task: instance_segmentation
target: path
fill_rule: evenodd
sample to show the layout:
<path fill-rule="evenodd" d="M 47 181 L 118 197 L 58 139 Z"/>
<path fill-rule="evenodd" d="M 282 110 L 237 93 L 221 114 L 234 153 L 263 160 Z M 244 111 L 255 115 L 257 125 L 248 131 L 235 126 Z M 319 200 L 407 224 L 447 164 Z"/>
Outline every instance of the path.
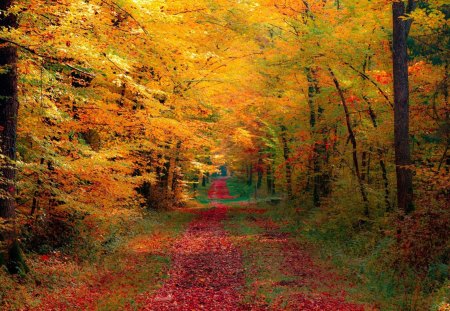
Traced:
<path fill-rule="evenodd" d="M 364 306 L 347 302 L 344 288 L 348 287 L 343 278 L 314 263 L 307 250 L 286 233 L 281 233 L 277 225 L 262 215 L 264 210 L 247 206 L 240 208 L 231 208 L 213 200 L 211 209 L 199 212 L 198 218 L 193 221 L 182 238 L 175 244 L 172 257 L 172 266 L 169 272 L 169 279 L 158 291 L 141 302 L 145 306 L 142 310 L 206 310 L 210 311 L 245 310 L 256 310 L 260 311 L 273 310 L 332 311 L 364 311 Z M 228 223 L 233 215 L 246 222 L 238 224 L 239 228 L 257 227 L 261 229 L 259 234 L 235 235 L 224 230 L 224 223 Z M 228 199 L 232 198 L 227 187 L 226 178 L 215 179 L 208 193 L 209 199 Z M 279 291 L 269 304 L 264 293 L 264 285 L 267 293 Z M 242 252 L 245 252 L 246 267 L 244 268 Z"/>
<path fill-rule="evenodd" d="M 213 201 L 212 209 L 200 212 L 198 218 L 192 222 L 184 235 L 174 247 L 172 267 L 169 273 L 169 279 L 156 294 L 148 298 L 142 310 L 241 310 L 239 303 L 241 299 L 239 290 L 243 285 L 243 273 L 241 255 L 238 249 L 233 246 L 227 234 L 224 230 L 222 222 L 226 217 L 228 206 Z M 213 183 L 209 192 L 209 199 L 224 199 L 231 198 L 227 187 L 225 179 L 216 179 Z"/>

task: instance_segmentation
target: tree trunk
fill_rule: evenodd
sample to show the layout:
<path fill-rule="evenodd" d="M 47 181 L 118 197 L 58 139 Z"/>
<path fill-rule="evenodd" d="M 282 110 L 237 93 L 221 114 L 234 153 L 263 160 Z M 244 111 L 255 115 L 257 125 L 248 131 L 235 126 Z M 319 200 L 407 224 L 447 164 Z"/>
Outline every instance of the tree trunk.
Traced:
<path fill-rule="evenodd" d="M 357 151 L 357 143 L 355 135 L 351 124 L 350 115 L 345 97 L 342 89 L 333 71 L 329 67 L 329 71 L 333 79 L 336 89 L 337 90 L 343 106 L 345 115 L 347 129 L 352 146 L 352 155 L 355 172 L 358 182 L 360 190 L 361 195 L 364 203 L 364 215 L 368 217 L 369 215 L 368 199 L 365 187 L 361 175 L 359 167 Z"/>
<path fill-rule="evenodd" d="M 275 182 L 274 171 L 272 167 L 272 164 L 268 164 L 267 169 L 267 187 L 268 195 L 274 195 L 275 193 Z"/>
<path fill-rule="evenodd" d="M 6 218 L 10 218 L 14 217 L 15 211 L 15 195 L 16 191 L 14 182 L 16 173 L 14 162 L 16 159 L 16 134 L 18 110 L 19 105 L 18 101 L 17 76 L 17 61 L 18 59 L 16 47 L 5 42 L 0 39 L 0 128 L 0 143 L 2 155 L 6 156 L 6 163 L 2 163 L 2 170 L 3 177 L 7 180 L 1 185 L 3 190 L 7 193 L 7 197 L 0 199 L 0 217 Z M 10 15 L 0 17 L 0 26 L 4 26 L 10 28 L 15 27 L 16 23 L 14 16 Z M 0 5 L 0 11 L 8 10 L 12 4 L 12 0 L 5 0 Z"/>
<path fill-rule="evenodd" d="M 312 159 L 312 170 L 313 202 L 316 207 L 320 206 L 320 201 L 322 196 L 327 196 L 329 193 L 329 188 L 330 172 L 324 169 L 323 160 L 328 158 L 326 154 L 327 152 L 324 141 L 322 141 L 323 134 L 323 130 L 318 130 L 316 126 L 321 119 L 323 108 L 317 104 L 317 112 L 314 97 L 321 92 L 315 75 L 316 75 L 315 70 L 307 67 L 305 69 L 308 82 L 308 101 L 310 112 L 310 116 L 309 120 L 310 126 L 310 134 L 313 142 Z M 308 181 L 307 191 L 309 191 L 309 179 Z"/>
<path fill-rule="evenodd" d="M 287 130 L 285 126 L 283 124 L 281 127 L 281 135 L 283 146 L 283 156 L 285 160 L 285 164 L 286 186 L 286 190 L 289 201 L 293 198 L 292 183 L 292 170 L 290 162 L 290 152 L 286 135 Z"/>
<path fill-rule="evenodd" d="M 361 177 L 362 181 L 366 182 L 366 172 L 368 169 L 367 152 L 365 151 L 362 152 L 361 167 L 362 165 L 361 172 Z"/>
<path fill-rule="evenodd" d="M 382 170 L 382 175 L 384 187 L 385 194 L 384 199 L 385 199 L 386 211 L 390 211 L 391 209 L 390 194 L 389 185 L 389 181 L 387 175 L 387 171 L 385 163 L 383 157 L 383 151 L 379 148 L 377 146 L 377 152 L 379 159 L 379 163 Z M 377 129 L 378 126 L 377 121 L 377 117 L 375 113 L 372 108 L 371 104 L 366 97 L 364 99 L 368 105 L 369 114 L 374 128 Z"/>
<path fill-rule="evenodd" d="M 260 189 L 262 185 L 263 173 L 263 163 L 261 157 L 258 160 L 257 177 L 257 189 Z"/>
<path fill-rule="evenodd" d="M 406 214 L 411 212 L 414 209 L 413 204 L 413 192 L 410 149 L 409 142 L 409 92 L 408 69 L 407 40 L 410 24 L 410 20 L 404 20 L 403 17 L 413 9 L 416 1 L 409 1 L 409 8 L 407 12 L 404 1 L 392 2 L 393 22 L 393 69 L 394 91 L 394 132 L 395 160 L 397 180 L 397 194 L 398 208 Z"/>
<path fill-rule="evenodd" d="M 202 187 L 206 187 L 206 177 L 204 173 L 202 175 Z"/>
<path fill-rule="evenodd" d="M 310 129 L 310 134 L 313 141 L 314 146 L 312 151 L 313 175 L 312 179 L 313 181 L 313 202 L 315 207 L 320 206 L 320 176 L 321 172 L 319 155 L 317 151 L 317 142 L 315 142 L 316 130 L 316 114 L 314 102 L 314 97 L 316 94 L 317 87 L 316 86 L 317 83 L 314 77 L 314 74 L 311 68 L 305 68 L 307 78 L 308 82 L 308 100 L 310 119 L 309 117 Z"/>
<path fill-rule="evenodd" d="M 248 177 L 247 181 L 247 185 L 250 186 L 253 184 L 253 166 L 254 165 L 250 164 L 248 166 L 248 173 L 247 177 Z"/>
<path fill-rule="evenodd" d="M 0 238 L 3 242 L 3 247 L 0 251 L 0 264 L 6 264 L 10 273 L 27 272 L 28 268 L 25 263 L 19 244 L 15 236 L 13 220 L 15 216 L 15 210 L 16 204 L 15 200 L 16 190 L 15 184 L 16 170 L 15 164 L 16 156 L 16 138 L 18 111 L 19 106 L 18 97 L 18 89 L 17 85 L 18 81 L 17 66 L 18 56 L 16 47 L 0 39 L 0 141 L 1 153 L 5 157 L 1 170 L 4 180 L 0 187 L 3 193 L 0 200 L 0 217 L 6 219 L 7 224 L 10 224 L 13 229 L 6 229 L 1 232 Z M 13 0 L 5 0 L 0 3 L 0 25 L 9 29 L 17 27 L 17 20 L 15 15 L 11 14 L 4 15 L 4 12 L 10 9 L 13 4 Z"/>

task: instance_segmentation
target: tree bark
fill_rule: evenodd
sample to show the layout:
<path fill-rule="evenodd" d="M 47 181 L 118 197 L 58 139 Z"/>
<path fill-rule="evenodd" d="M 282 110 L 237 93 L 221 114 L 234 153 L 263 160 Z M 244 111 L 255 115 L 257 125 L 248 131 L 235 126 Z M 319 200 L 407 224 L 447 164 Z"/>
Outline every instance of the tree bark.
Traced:
<path fill-rule="evenodd" d="M 314 69 L 308 67 L 305 70 L 308 83 L 308 101 L 310 112 L 310 134 L 313 142 L 312 159 L 312 171 L 313 199 L 313 203 L 316 207 L 320 206 L 321 196 L 329 196 L 329 189 L 330 173 L 325 167 L 323 159 L 328 160 L 325 144 L 322 138 L 327 135 L 323 135 L 323 130 L 318 130 L 316 124 L 320 122 L 323 111 L 323 108 L 319 105 L 315 104 L 315 97 L 321 92 L 315 76 L 316 74 Z"/>
<path fill-rule="evenodd" d="M 0 142 L 1 152 L 5 159 L 1 169 L 2 176 L 4 180 L 0 186 L 2 193 L 0 201 L 0 217 L 6 219 L 11 224 L 15 215 L 15 210 L 16 204 L 15 200 L 16 190 L 15 184 L 16 170 L 15 164 L 16 156 L 16 143 L 17 121 L 19 105 L 18 98 L 18 83 L 17 64 L 18 58 L 16 46 L 10 44 L 0 39 Z M 15 239 L 15 234 L 14 229 L 8 229 L 1 232 L 1 240 L 3 240 L 4 248 L 0 250 L 0 255 L 7 264 L 9 271 L 15 273 L 25 265 L 22 256 L 15 256 L 20 253 L 20 248 L 18 243 Z M 17 20 L 15 15 L 11 14 L 5 14 L 4 12 L 10 9 L 13 4 L 13 0 L 5 0 L 0 3 L 0 26 L 10 29 L 17 27 Z"/>
<path fill-rule="evenodd" d="M 272 195 L 275 194 L 275 183 L 273 170 L 271 164 L 268 164 L 267 167 L 267 171 L 266 175 L 267 181 L 267 187 L 268 195 Z"/>
<path fill-rule="evenodd" d="M 257 177 L 257 189 L 260 189 L 262 185 L 263 173 L 263 162 L 261 156 L 258 160 Z"/>
<path fill-rule="evenodd" d="M 247 170 L 248 173 L 247 178 L 247 185 L 250 186 L 253 184 L 253 165 L 251 164 L 249 164 Z"/>
<path fill-rule="evenodd" d="M 19 105 L 18 101 L 17 76 L 17 51 L 16 47 L 6 43 L 0 39 L 0 67 L 2 70 L 0 73 L 0 144 L 2 155 L 6 156 L 6 163 L 2 164 L 2 172 L 3 176 L 6 180 L 2 185 L 2 190 L 6 191 L 7 197 L 0 199 L 0 217 L 6 218 L 10 218 L 14 217 L 15 211 L 15 195 L 16 191 L 14 182 L 16 173 L 14 162 L 16 159 L 16 136 L 18 109 Z M 0 17 L 0 26 L 12 28 L 16 26 L 16 21 L 15 17 L 10 15 Z M 0 11 L 8 10 L 12 4 L 12 0 L 7 1 L 0 3 Z"/>
<path fill-rule="evenodd" d="M 204 173 L 202 173 L 202 187 L 206 187 L 206 177 Z"/>
<path fill-rule="evenodd" d="M 281 137 L 283 145 L 283 156 L 285 160 L 285 164 L 286 186 L 286 190 L 289 201 L 293 198 L 292 183 L 292 170 L 291 165 L 289 161 L 290 156 L 290 152 L 286 135 L 287 130 L 285 126 L 283 124 L 281 127 Z"/>
<path fill-rule="evenodd" d="M 413 202 L 413 192 L 411 164 L 411 159 L 409 141 L 409 92 L 408 69 L 407 39 L 411 21 L 402 19 L 405 15 L 413 10 L 415 5 L 415 1 L 408 1 L 408 11 L 406 10 L 404 1 L 392 2 L 393 22 L 393 65 L 394 99 L 394 133 L 395 159 L 397 182 L 397 194 L 398 208 L 406 214 L 410 213 L 414 209 Z"/>

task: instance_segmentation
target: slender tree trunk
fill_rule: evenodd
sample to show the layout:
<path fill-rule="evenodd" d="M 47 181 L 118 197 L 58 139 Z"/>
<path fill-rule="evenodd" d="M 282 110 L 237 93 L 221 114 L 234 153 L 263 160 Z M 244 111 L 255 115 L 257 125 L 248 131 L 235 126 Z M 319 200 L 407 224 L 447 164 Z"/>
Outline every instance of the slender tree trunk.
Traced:
<path fill-rule="evenodd" d="M 305 70 L 308 82 L 308 103 L 310 111 L 310 134 L 313 142 L 312 159 L 312 171 L 313 201 L 315 207 L 320 206 L 321 197 L 329 195 L 329 189 L 330 173 L 323 165 L 328 158 L 326 154 L 327 152 L 325 145 L 323 131 L 317 129 L 317 123 L 320 122 L 323 111 L 321 106 L 315 104 L 315 97 L 320 93 L 320 89 L 315 75 L 316 75 L 315 71 L 311 68 L 305 68 Z M 308 189 L 310 183 L 308 179 Z"/>
<path fill-rule="evenodd" d="M 350 115 L 346 101 L 343 91 L 333 71 L 329 67 L 329 71 L 333 79 L 336 89 L 337 90 L 343 106 L 345 114 L 346 124 L 349 136 L 352 146 L 352 155 L 355 172 L 358 182 L 360 190 L 361 195 L 364 203 L 364 215 L 368 217 L 369 216 L 368 199 L 363 180 L 362 179 L 359 166 L 357 151 L 357 143 L 355 135 L 351 124 Z"/>
<path fill-rule="evenodd" d="M 172 183 L 168 184 L 170 185 L 173 192 L 176 192 L 180 174 L 180 169 L 178 166 L 180 159 L 180 151 L 182 144 L 181 140 L 180 142 L 179 140 L 176 145 L 175 151 L 175 155 L 174 159 L 172 175 Z"/>
<path fill-rule="evenodd" d="M 206 177 L 204 173 L 202 175 L 202 186 L 205 187 L 206 187 Z"/>
<path fill-rule="evenodd" d="M 308 82 L 308 101 L 310 117 L 309 119 L 310 127 L 310 134 L 313 141 L 314 146 L 312 150 L 312 158 L 313 170 L 312 174 L 313 194 L 313 202 L 316 207 L 320 205 L 320 175 L 321 173 L 320 162 L 317 143 L 315 140 L 317 135 L 316 134 L 316 113 L 315 108 L 314 97 L 316 94 L 316 81 L 314 77 L 314 73 L 311 68 L 305 68 L 307 78 Z"/>
<path fill-rule="evenodd" d="M 258 160 L 257 177 L 257 189 L 260 189 L 262 185 L 263 173 L 263 162 L 261 156 Z"/>
<path fill-rule="evenodd" d="M 274 170 L 271 163 L 267 167 L 267 190 L 269 195 L 274 195 L 275 193 L 275 183 Z"/>
<path fill-rule="evenodd" d="M 386 167 L 384 162 L 381 157 L 379 163 L 382 170 L 382 175 L 384 183 L 385 194 L 384 196 L 386 208 L 386 211 L 390 211 L 392 209 L 389 197 L 390 197 L 389 182 L 388 183 L 387 172 Z"/>
<path fill-rule="evenodd" d="M 285 126 L 283 124 L 281 127 L 281 137 L 283 145 L 283 156 L 285 160 L 285 164 L 286 186 L 286 190 L 288 197 L 289 201 L 293 198 L 292 183 L 292 170 L 291 165 L 289 161 L 290 156 L 290 152 L 286 135 L 287 130 Z"/>
<path fill-rule="evenodd" d="M 385 163 L 383 157 L 383 153 L 381 149 L 377 147 L 377 155 L 378 153 L 380 167 L 382 171 L 382 175 L 384 188 L 385 195 L 384 197 L 385 201 L 386 211 L 390 211 L 392 207 L 391 204 L 390 200 L 390 196 L 389 181 L 387 175 L 387 171 Z M 368 100 L 367 98 L 364 98 L 366 102 L 368 105 L 369 115 L 371 119 L 373 126 L 376 130 L 378 126 L 377 121 L 377 117 L 375 113 L 372 108 L 371 104 Z"/>
<path fill-rule="evenodd" d="M 402 18 L 413 9 L 416 1 L 409 1 L 408 10 L 406 10 L 404 1 L 392 2 L 393 22 L 393 69 L 394 91 L 394 132 L 395 160 L 397 180 L 397 194 L 398 208 L 405 213 L 409 213 L 414 209 L 413 204 L 413 192 L 411 164 L 411 159 L 409 141 L 409 92 L 408 69 L 407 40 L 410 25 L 410 21 Z"/>
<path fill-rule="evenodd" d="M 250 164 L 248 166 L 248 174 L 247 185 L 251 186 L 253 183 L 253 166 L 254 165 Z"/>
<path fill-rule="evenodd" d="M 365 151 L 362 152 L 361 167 L 362 165 L 361 173 L 361 177 L 362 181 L 366 182 L 366 174 L 368 161 L 367 158 L 367 152 Z"/>

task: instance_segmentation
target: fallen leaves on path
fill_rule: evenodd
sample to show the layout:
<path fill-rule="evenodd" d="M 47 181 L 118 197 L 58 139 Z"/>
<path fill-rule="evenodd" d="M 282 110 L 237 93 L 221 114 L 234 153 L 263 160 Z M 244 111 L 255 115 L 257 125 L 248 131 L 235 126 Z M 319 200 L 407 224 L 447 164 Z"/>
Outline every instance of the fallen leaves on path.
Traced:
<path fill-rule="evenodd" d="M 226 182 L 227 178 L 219 178 L 215 180 L 214 180 L 208 192 L 208 197 L 211 199 L 232 199 L 236 197 L 234 197 L 230 195 L 228 187 Z"/>
<path fill-rule="evenodd" d="M 227 215 L 227 206 L 214 202 L 214 208 L 201 212 L 198 219 L 192 222 L 185 234 L 176 244 L 173 251 L 172 265 L 167 283 L 154 295 L 144 298 L 146 307 L 141 310 L 242 310 L 239 304 L 241 297 L 238 290 L 243 286 L 243 272 L 240 252 L 232 244 L 221 222 Z"/>

